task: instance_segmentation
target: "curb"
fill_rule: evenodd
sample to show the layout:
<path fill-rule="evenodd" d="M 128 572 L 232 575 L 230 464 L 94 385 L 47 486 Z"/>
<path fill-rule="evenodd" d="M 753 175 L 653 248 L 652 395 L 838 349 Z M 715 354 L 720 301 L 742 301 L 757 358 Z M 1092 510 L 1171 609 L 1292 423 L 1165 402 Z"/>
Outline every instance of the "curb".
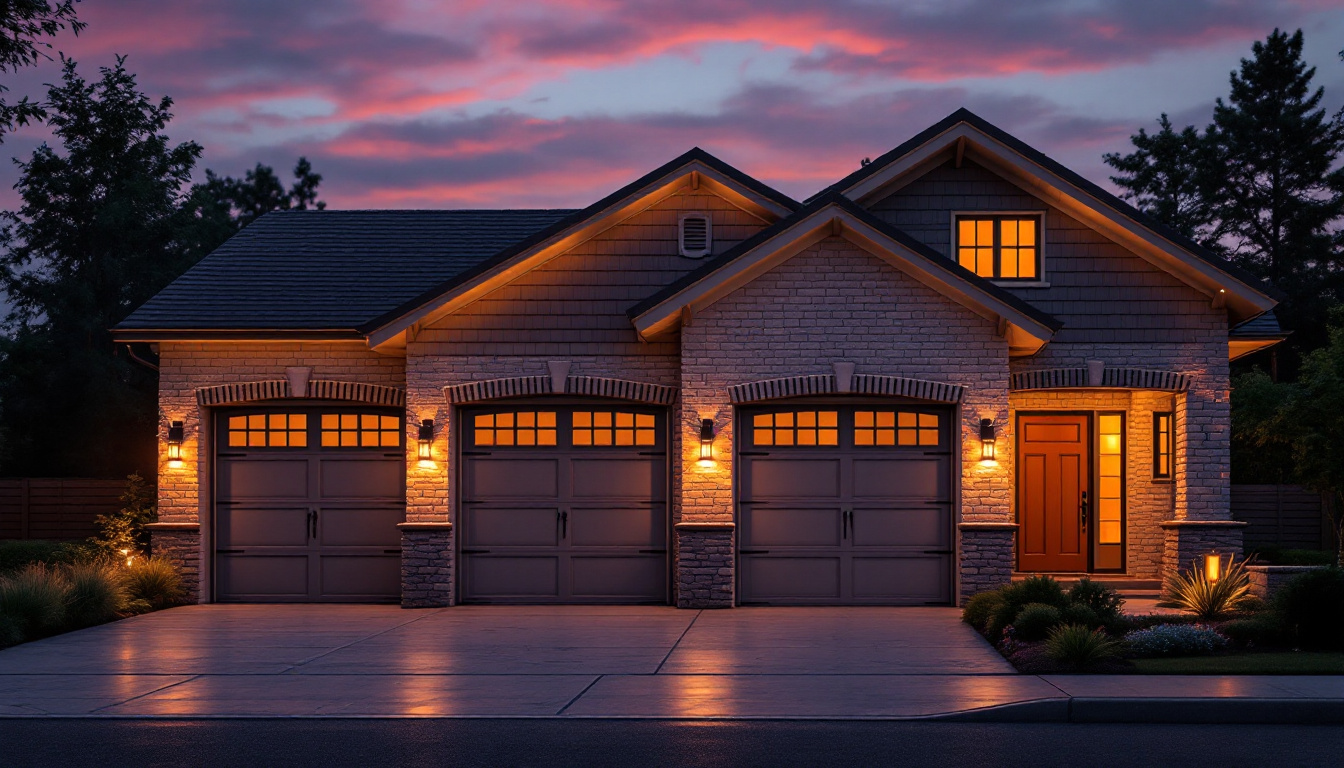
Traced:
<path fill-rule="evenodd" d="M 1124 724 L 1300 724 L 1309 725 L 1344 724 L 1344 699 L 1202 698 L 1120 698 L 1077 697 L 1015 703 L 924 718 L 942 722 Z"/>

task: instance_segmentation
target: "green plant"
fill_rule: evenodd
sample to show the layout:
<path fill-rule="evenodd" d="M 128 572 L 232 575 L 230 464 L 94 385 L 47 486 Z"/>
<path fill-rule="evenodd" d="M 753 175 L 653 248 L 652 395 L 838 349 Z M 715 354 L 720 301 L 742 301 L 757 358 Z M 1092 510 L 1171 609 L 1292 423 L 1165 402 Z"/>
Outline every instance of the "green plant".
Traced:
<path fill-rule="evenodd" d="M 1210 627 L 1196 624 L 1161 624 L 1153 627 L 1128 633 L 1124 639 L 1130 651 L 1135 655 L 1141 657 L 1186 656 L 1208 655 L 1225 648 L 1229 639 Z"/>
<path fill-rule="evenodd" d="M 121 497 L 122 509 L 107 515 L 99 515 L 94 519 L 101 532 L 89 541 L 107 555 L 125 557 L 129 554 L 138 554 L 148 550 L 148 535 L 144 525 L 154 521 L 156 514 L 156 503 L 155 488 L 137 473 L 128 476 L 126 488 Z"/>
<path fill-rule="evenodd" d="M 64 542 L 41 540 L 0 540 L 0 574 L 18 571 L 31 564 L 40 563 L 52 565 L 76 562 L 91 557 L 94 551 L 84 542 Z"/>
<path fill-rule="evenodd" d="M 1088 605 L 1080 603 L 1072 603 L 1061 612 L 1061 619 L 1063 623 L 1083 625 L 1093 629 L 1106 625 L 1107 620 L 1100 617 L 1094 609 Z M 1118 613 L 1108 619 L 1113 621 L 1121 617 Z"/>
<path fill-rule="evenodd" d="M 60 573 L 45 564 L 32 564 L 17 572 L 0 578 L 0 613 L 7 616 L 19 625 L 26 635 L 37 635 L 59 629 L 65 619 L 68 597 L 68 584 Z"/>
<path fill-rule="evenodd" d="M 1046 652 L 1049 658 L 1058 663 L 1077 669 L 1083 669 L 1116 657 L 1121 644 L 1099 629 L 1093 630 L 1081 625 L 1061 625 L 1050 631 L 1046 641 Z"/>
<path fill-rule="evenodd" d="M 1000 604 L 993 612 L 986 623 L 985 634 L 992 641 L 996 642 L 1000 639 L 1003 629 L 1008 626 L 1014 624 L 1021 610 L 1028 605 L 1036 603 L 1050 605 L 1062 610 L 1068 606 L 1068 600 L 1058 582 L 1047 576 L 1035 576 L 1007 585 L 999 590 Z"/>
<path fill-rule="evenodd" d="M 1024 606 L 1012 624 L 1016 638 L 1025 641 L 1035 641 L 1045 639 L 1050 630 L 1061 623 L 1061 612 L 1056 606 L 1040 603 L 1034 603 Z"/>
<path fill-rule="evenodd" d="M 983 632 L 990 618 L 1001 604 L 1003 599 L 999 590 L 992 590 L 976 594 L 968 599 L 963 609 L 962 617 L 963 621 Z"/>
<path fill-rule="evenodd" d="M 1195 565 L 1190 570 L 1168 575 L 1165 581 L 1165 589 L 1170 597 L 1171 603 L 1193 614 L 1201 620 L 1214 620 L 1240 610 L 1250 596 L 1250 574 L 1245 568 L 1245 561 L 1230 561 L 1225 572 L 1217 581 L 1211 581 L 1203 569 Z"/>
<path fill-rule="evenodd" d="M 1252 648 L 1275 647 L 1285 645 L 1289 640 L 1288 634 L 1278 616 L 1271 613 L 1262 613 L 1222 623 L 1219 630 L 1234 643 L 1240 646 Z"/>
<path fill-rule="evenodd" d="M 68 587 L 67 613 L 66 624 L 73 628 L 91 626 L 111 620 L 126 607 L 127 597 L 122 575 L 115 564 L 107 560 L 94 560 L 65 566 L 63 574 Z"/>
<path fill-rule="evenodd" d="M 172 564 L 160 558 L 145 558 L 137 560 L 124 570 L 124 579 L 128 596 L 133 601 L 143 601 L 155 610 L 179 604 L 186 595 L 179 573 Z"/>
<path fill-rule="evenodd" d="M 1117 617 L 1120 613 L 1125 601 L 1118 593 L 1091 579 L 1084 577 L 1071 586 L 1067 594 L 1067 599 L 1071 604 L 1085 606 L 1093 611 L 1099 619 L 1107 619 Z"/>
<path fill-rule="evenodd" d="M 1274 596 L 1273 604 L 1274 612 L 1286 630 L 1291 632 L 1301 646 L 1309 648 L 1330 649 L 1344 647 L 1344 569 L 1331 567 L 1298 574 L 1281 586 Z"/>

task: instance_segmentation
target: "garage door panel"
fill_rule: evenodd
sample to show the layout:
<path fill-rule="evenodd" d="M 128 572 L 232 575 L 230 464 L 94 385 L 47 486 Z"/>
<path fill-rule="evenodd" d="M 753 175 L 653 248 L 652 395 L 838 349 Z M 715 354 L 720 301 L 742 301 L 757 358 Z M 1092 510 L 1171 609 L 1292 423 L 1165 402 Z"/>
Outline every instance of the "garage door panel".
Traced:
<path fill-rule="evenodd" d="M 559 556 L 517 556 L 463 555 L 464 578 L 473 596 L 485 599 L 534 599 L 559 597 Z"/>
<path fill-rule="evenodd" d="M 559 472 L 558 459 L 501 459 L 493 458 L 475 458 L 464 463 L 463 469 L 466 498 L 474 501 L 525 497 L 554 498 L 559 492 Z"/>
<path fill-rule="evenodd" d="M 665 546 L 665 515 L 661 504 L 656 507 L 570 507 L 569 512 L 569 540 L 572 546 L 620 546 L 652 548 Z"/>
<path fill-rule="evenodd" d="M 853 463 L 853 496 L 857 498 L 899 498 L 948 499 L 947 461 L 937 458 L 922 458 L 894 457 L 885 459 L 856 458 Z"/>
<path fill-rule="evenodd" d="M 217 511 L 217 546 L 221 548 L 236 548 L 262 546 L 297 546 L 306 547 L 308 543 L 308 507 L 240 507 L 233 505 L 220 505 Z"/>
<path fill-rule="evenodd" d="M 242 556 L 227 554 L 218 554 L 216 561 L 216 572 L 221 588 L 219 599 L 254 599 L 277 598 L 304 599 L 308 597 L 309 556 L 305 554 L 292 555 Z"/>
<path fill-rule="evenodd" d="M 793 460 L 772 458 L 768 459 L 754 459 L 747 464 L 747 478 L 751 500 L 760 500 L 786 498 L 825 498 L 839 496 L 841 462 L 837 459 Z"/>
<path fill-rule="evenodd" d="M 664 600 L 666 563 L 664 557 L 653 555 L 632 555 L 619 557 L 597 556 L 575 556 L 570 560 L 571 574 L 570 594 L 579 598 L 614 598 L 628 600 Z"/>
<path fill-rule="evenodd" d="M 742 534 L 742 545 L 743 549 L 777 546 L 839 546 L 842 536 L 842 515 L 840 507 L 816 508 L 757 507 L 744 504 L 741 512 Z"/>
<path fill-rule="evenodd" d="M 941 602 L 950 600 L 950 569 L 947 557 L 873 557 L 855 556 L 851 562 L 852 572 L 853 594 L 856 599 L 878 599 L 890 601 L 906 601 L 914 603 Z"/>
<path fill-rule="evenodd" d="M 405 472 L 405 462 L 398 460 L 319 459 L 319 473 L 322 499 L 338 499 L 401 498 Z"/>
<path fill-rule="evenodd" d="M 400 547 L 401 541 L 400 533 L 396 526 L 405 518 L 403 508 L 340 508 L 324 507 L 319 510 L 320 518 L 319 528 L 320 544 L 324 546 L 361 546 Z"/>
<path fill-rule="evenodd" d="M 298 498 L 307 499 L 310 494 L 307 459 L 264 459 L 236 459 L 219 462 L 218 483 L 221 497 L 235 500 Z"/>
<path fill-rule="evenodd" d="M 575 458 L 570 461 L 572 476 L 572 497 L 584 499 L 615 498 L 638 498 L 645 499 L 662 495 L 665 484 L 661 456 L 656 463 L 649 458 L 636 456 L 628 459 L 595 459 Z"/>
<path fill-rule="evenodd" d="M 560 542 L 559 507 L 474 507 L 464 511 L 464 546 L 472 547 L 513 546 L 555 546 Z"/>
<path fill-rule="evenodd" d="M 330 555 L 320 557 L 320 586 L 323 596 L 364 600 L 397 593 L 400 589 L 400 557 L 395 555 Z"/>
<path fill-rule="evenodd" d="M 763 557 L 744 555 L 741 559 L 745 591 L 751 600 L 784 600 L 821 599 L 836 600 L 841 597 L 841 558 L 837 556 L 799 557 Z"/>
<path fill-rule="evenodd" d="M 903 547 L 945 548 L 950 545 L 950 532 L 947 523 L 949 512 L 946 507 L 929 505 L 924 507 L 906 508 L 871 508 L 857 507 L 853 509 L 851 537 L 855 548 L 892 546 Z"/>

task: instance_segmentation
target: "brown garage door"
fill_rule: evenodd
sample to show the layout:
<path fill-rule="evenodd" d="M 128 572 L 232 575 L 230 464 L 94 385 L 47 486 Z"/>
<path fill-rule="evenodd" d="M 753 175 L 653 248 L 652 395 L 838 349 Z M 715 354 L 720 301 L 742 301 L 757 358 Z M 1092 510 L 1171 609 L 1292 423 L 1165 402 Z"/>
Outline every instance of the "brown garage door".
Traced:
<path fill-rule="evenodd" d="M 277 602 L 386 602 L 398 600 L 400 590 L 400 536 L 396 525 L 404 519 L 404 431 L 401 413 L 371 408 L 294 406 L 229 409 L 216 416 L 215 596 L 218 601 Z"/>
<path fill-rule="evenodd" d="M 896 604 L 948 604 L 951 600 L 951 413 L 948 409 L 874 403 L 861 405 L 824 404 L 744 409 L 739 415 L 739 543 L 740 601 L 744 603 L 811 605 Z"/>
<path fill-rule="evenodd" d="M 465 410 L 461 417 L 461 598 L 468 602 L 563 603 L 663 603 L 667 602 L 666 417 L 658 408 L 565 404 Z"/>

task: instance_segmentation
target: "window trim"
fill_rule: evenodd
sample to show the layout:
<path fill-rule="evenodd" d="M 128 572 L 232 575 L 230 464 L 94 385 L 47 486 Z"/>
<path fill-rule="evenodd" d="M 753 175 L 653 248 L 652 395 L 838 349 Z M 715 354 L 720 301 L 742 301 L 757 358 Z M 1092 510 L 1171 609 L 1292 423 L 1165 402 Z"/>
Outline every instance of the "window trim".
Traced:
<path fill-rule="evenodd" d="M 1175 447 L 1175 420 L 1173 411 L 1153 411 L 1152 435 L 1153 439 L 1153 451 L 1152 476 L 1154 480 L 1170 482 L 1174 477 Z M 1168 419 L 1166 440 L 1167 472 L 1163 474 L 1160 469 L 1160 461 L 1164 447 L 1161 439 L 1160 422 L 1163 418 Z"/>
<path fill-rule="evenodd" d="M 1001 286 L 1023 288 L 1049 288 L 1050 284 L 1047 279 L 1046 266 L 1046 231 L 1045 224 L 1047 211 L 1042 209 L 1029 209 L 1025 210 L 952 210 L 950 216 L 950 245 L 948 257 L 955 263 L 960 264 L 958 252 L 959 248 L 959 220 L 963 218 L 1036 218 L 1038 223 L 1037 240 L 1037 265 L 1036 276 L 1032 278 L 1004 278 L 1000 277 L 982 278 Z M 994 244 L 995 272 L 999 272 L 1000 245 Z M 995 227 L 997 241 L 998 227 Z"/>

